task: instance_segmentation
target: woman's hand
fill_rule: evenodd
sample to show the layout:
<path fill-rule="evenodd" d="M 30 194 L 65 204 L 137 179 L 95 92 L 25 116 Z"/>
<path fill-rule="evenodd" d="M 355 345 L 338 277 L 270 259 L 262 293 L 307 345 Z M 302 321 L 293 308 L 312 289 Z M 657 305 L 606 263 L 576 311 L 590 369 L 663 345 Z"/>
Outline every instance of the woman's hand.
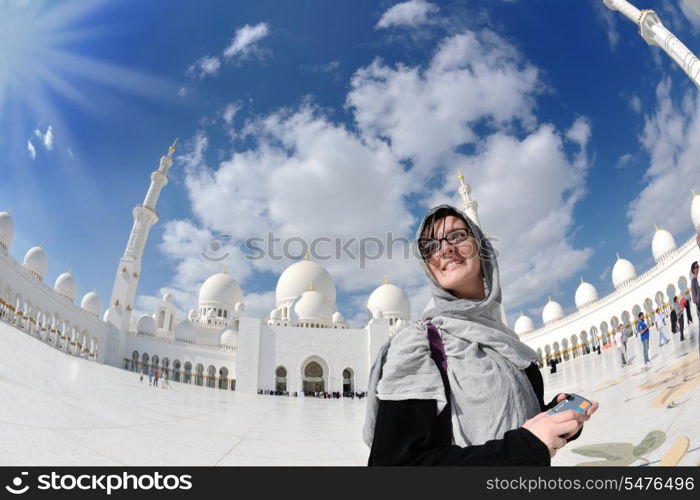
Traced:
<path fill-rule="evenodd" d="M 574 435 L 582 426 L 586 415 L 580 413 L 573 410 L 569 410 L 552 415 L 549 415 L 545 412 L 540 413 L 531 419 L 525 422 L 522 427 L 528 430 L 542 441 L 547 447 L 550 453 L 550 457 L 554 457 L 558 449 L 560 449 L 567 443 L 566 439 Z"/>

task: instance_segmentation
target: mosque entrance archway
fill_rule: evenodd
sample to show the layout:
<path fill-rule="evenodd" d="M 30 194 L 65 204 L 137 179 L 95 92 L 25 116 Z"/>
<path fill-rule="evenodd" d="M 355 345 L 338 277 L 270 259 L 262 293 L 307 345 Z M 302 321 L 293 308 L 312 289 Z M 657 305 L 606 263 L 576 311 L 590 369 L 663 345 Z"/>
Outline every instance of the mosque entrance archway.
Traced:
<path fill-rule="evenodd" d="M 303 367 L 303 385 L 302 389 L 305 394 L 323 392 L 325 392 L 325 387 L 324 372 L 323 368 L 319 362 L 315 360 L 311 360 Z"/>
<path fill-rule="evenodd" d="M 343 370 L 343 393 L 350 393 L 354 392 L 354 373 L 351 368 L 347 368 Z"/>
<path fill-rule="evenodd" d="M 275 371 L 275 391 L 286 392 L 287 390 L 287 369 L 283 366 L 279 366 Z"/>

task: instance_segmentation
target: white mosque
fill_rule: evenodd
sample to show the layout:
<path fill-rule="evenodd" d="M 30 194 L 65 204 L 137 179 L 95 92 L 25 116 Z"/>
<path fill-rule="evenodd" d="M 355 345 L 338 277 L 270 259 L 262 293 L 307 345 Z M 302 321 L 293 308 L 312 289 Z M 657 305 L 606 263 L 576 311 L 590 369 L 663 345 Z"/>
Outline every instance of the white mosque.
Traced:
<path fill-rule="evenodd" d="M 363 328 L 349 328 L 336 305 L 336 289 L 331 275 L 320 265 L 307 257 L 289 266 L 280 276 L 276 288 L 276 306 L 265 319 L 246 316 L 244 291 L 226 269 L 208 278 L 200 287 L 197 308 L 190 311 L 186 319 L 178 319 L 171 295 L 166 293 L 153 313 L 131 318 L 141 271 L 141 261 L 150 229 L 158 220 L 156 205 L 162 189 L 166 184 L 175 148 L 173 144 L 151 176 L 151 182 L 143 204 L 133 208 L 134 224 L 123 256 L 118 264 L 109 306 L 104 310 L 102 301 L 93 290 L 76 303 L 77 282 L 70 271 L 60 274 L 52 288 L 44 282 L 49 262 L 43 245 L 30 248 L 21 264 L 9 254 L 15 230 L 10 212 L 0 212 L 0 318 L 64 353 L 134 371 L 157 368 L 174 382 L 252 393 L 263 391 L 283 391 L 291 393 L 364 391 L 367 387 L 370 367 L 381 345 L 411 317 L 410 302 L 403 290 L 387 280 L 370 294 L 366 305 L 372 317 Z M 542 327 L 536 328 L 531 318 L 521 315 L 513 326 L 517 334 L 539 353 L 541 365 L 553 358 L 563 361 L 591 352 L 593 347 L 610 344 L 612 330 L 619 324 L 631 325 L 640 311 L 648 314 L 657 307 L 667 307 L 674 296 L 687 293 L 690 262 L 700 259 L 700 254 L 693 238 L 678 248 L 671 233 L 656 227 L 651 249 L 657 265 L 638 276 L 631 262 L 619 257 L 611 273 L 615 291 L 601 299 L 593 285 L 582 280 L 575 295 L 576 312 L 565 317 L 562 306 L 550 299 L 542 311 Z M 464 211 L 478 223 L 477 205 L 460 172 L 459 179 Z M 695 229 L 700 231 L 700 196 L 693 194 L 691 214 Z"/>
<path fill-rule="evenodd" d="M 265 319 L 246 316 L 244 293 L 226 268 L 204 281 L 199 290 L 198 307 L 190 311 L 187 318 L 178 320 L 171 295 L 166 293 L 153 312 L 133 319 L 132 315 L 141 269 L 141 261 L 150 229 L 158 220 L 156 205 L 162 189 L 168 182 L 168 170 L 172 165 L 173 145 L 152 174 L 150 186 L 143 203 L 133 209 L 134 222 L 125 252 L 117 267 L 111 299 L 106 310 L 94 290 L 76 304 L 77 284 L 70 271 L 59 276 L 53 288 L 44 283 L 48 265 L 47 255 L 41 244 L 29 250 L 21 264 L 9 254 L 15 229 L 10 212 L 0 213 L 0 318 L 68 354 L 135 371 L 157 368 L 175 382 L 253 393 L 263 390 L 294 392 L 354 392 L 366 390 L 371 362 L 381 346 L 411 315 L 409 299 L 401 289 L 387 280 L 370 295 L 367 305 L 372 317 L 364 328 L 350 329 L 336 306 L 336 289 L 332 277 L 321 265 L 306 258 L 289 266 L 281 275 L 276 286 L 276 306 Z"/>

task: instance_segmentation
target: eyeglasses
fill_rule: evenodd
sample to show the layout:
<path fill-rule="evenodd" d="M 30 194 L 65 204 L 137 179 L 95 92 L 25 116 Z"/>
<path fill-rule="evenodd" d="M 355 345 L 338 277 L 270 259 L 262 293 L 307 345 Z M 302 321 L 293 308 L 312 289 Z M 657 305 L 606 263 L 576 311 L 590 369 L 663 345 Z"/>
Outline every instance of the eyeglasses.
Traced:
<path fill-rule="evenodd" d="M 429 238 L 420 238 L 417 243 L 421 256 L 424 260 L 429 260 L 438 252 L 441 247 L 443 240 L 453 246 L 461 243 L 467 240 L 472 234 L 468 229 L 460 228 L 450 232 L 442 238 L 437 239 Z"/>

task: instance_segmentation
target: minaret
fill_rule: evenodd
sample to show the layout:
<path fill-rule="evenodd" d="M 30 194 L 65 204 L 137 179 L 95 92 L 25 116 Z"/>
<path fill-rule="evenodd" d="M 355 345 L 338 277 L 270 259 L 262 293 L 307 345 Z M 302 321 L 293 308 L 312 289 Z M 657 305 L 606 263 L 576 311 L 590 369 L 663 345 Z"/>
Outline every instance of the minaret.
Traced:
<path fill-rule="evenodd" d="M 141 270 L 141 262 L 150 229 L 159 219 L 155 209 L 161 191 L 168 181 L 167 173 L 173 162 L 172 159 L 178 139 L 169 147 L 167 155 L 161 157 L 159 168 L 151 173 L 151 183 L 142 205 L 135 206 L 132 212 L 134 221 L 126 249 L 117 270 L 107 316 L 107 321 L 112 324 L 121 332 L 127 332 L 129 328 Z"/>
<path fill-rule="evenodd" d="M 464 183 L 464 177 L 460 170 L 458 170 L 458 179 L 460 183 L 458 190 L 463 199 L 462 206 L 463 210 L 469 217 L 473 221 L 480 227 L 481 227 L 478 215 L 478 205 L 477 201 L 471 198 L 471 189 L 469 185 Z"/>
<path fill-rule="evenodd" d="M 655 12 L 648 9 L 640 10 L 625 0 L 604 0 L 605 5 L 610 9 L 619 11 L 633 22 L 638 25 L 641 37 L 650 45 L 656 45 L 660 47 L 677 63 L 696 85 L 700 87 L 700 60 L 664 26 Z"/>

